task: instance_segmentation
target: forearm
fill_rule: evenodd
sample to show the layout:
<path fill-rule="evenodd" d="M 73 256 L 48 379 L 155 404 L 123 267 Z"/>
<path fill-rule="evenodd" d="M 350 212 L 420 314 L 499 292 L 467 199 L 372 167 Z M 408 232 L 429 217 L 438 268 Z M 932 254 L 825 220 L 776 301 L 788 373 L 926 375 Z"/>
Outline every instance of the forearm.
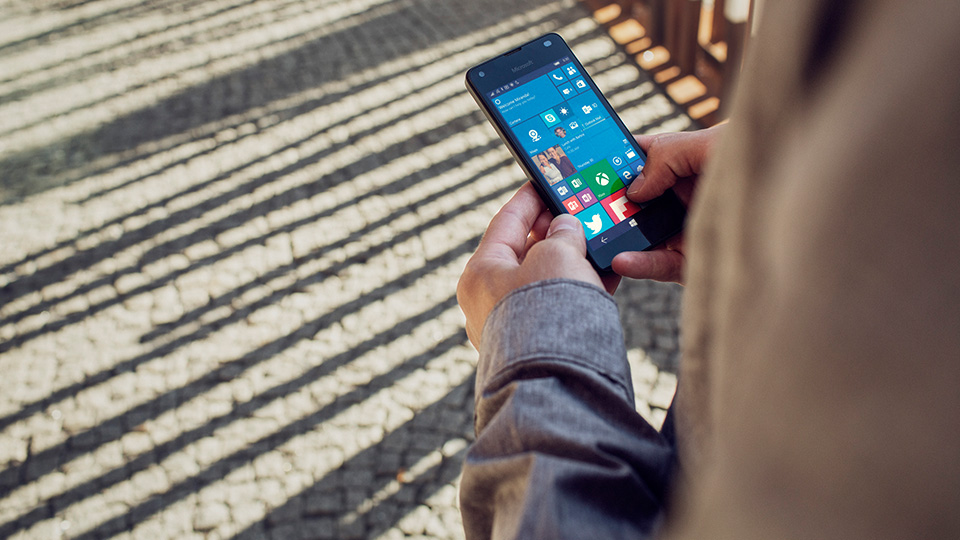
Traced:
<path fill-rule="evenodd" d="M 664 437 L 636 414 L 617 308 L 611 297 L 595 287 L 570 281 L 556 280 L 534 284 L 510 294 L 491 314 L 484 329 L 477 379 L 476 428 L 479 437 L 467 455 L 461 492 L 461 503 L 467 538 L 639 538 L 650 533 L 659 519 L 675 453 Z"/>

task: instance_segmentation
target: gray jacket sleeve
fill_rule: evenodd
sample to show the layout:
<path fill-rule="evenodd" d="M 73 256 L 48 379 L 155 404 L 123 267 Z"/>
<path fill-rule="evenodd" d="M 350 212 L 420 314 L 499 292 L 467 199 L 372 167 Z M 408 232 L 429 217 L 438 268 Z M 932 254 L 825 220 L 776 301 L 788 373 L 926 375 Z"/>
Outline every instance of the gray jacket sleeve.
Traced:
<path fill-rule="evenodd" d="M 461 488 L 461 507 L 467 539 L 525 539 L 644 538 L 651 535 L 662 511 L 675 455 L 669 439 L 645 422 L 636 412 L 617 307 L 611 296 L 596 287 L 569 280 L 547 280 L 516 290 L 495 307 L 484 326 L 476 384 L 476 441 L 467 453 Z"/>

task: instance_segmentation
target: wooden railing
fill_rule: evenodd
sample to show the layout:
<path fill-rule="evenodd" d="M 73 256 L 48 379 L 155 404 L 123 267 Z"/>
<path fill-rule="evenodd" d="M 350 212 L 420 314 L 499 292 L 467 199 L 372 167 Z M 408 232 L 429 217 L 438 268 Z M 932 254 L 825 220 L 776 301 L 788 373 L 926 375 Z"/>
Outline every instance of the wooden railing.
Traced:
<path fill-rule="evenodd" d="M 610 35 L 632 55 L 640 67 L 651 73 L 655 80 L 664 87 L 673 100 L 686 109 L 689 115 L 706 127 L 725 119 L 725 104 L 739 72 L 753 17 L 755 1 L 749 0 L 583 0 L 593 11 L 594 17 L 608 28 Z"/>

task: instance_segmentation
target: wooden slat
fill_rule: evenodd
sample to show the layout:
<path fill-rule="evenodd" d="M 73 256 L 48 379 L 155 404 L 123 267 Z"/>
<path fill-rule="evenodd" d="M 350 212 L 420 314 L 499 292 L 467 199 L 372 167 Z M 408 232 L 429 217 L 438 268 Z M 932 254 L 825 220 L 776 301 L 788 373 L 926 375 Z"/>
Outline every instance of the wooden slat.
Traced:
<path fill-rule="evenodd" d="M 594 6 L 596 19 L 606 26 L 616 41 L 625 47 L 642 68 L 650 72 L 658 83 L 665 85 L 674 100 L 687 107 L 690 114 L 708 126 L 721 120 L 736 77 L 740 70 L 743 54 L 748 42 L 751 17 L 756 0 L 713 0 L 712 8 L 702 0 L 583 0 Z"/>

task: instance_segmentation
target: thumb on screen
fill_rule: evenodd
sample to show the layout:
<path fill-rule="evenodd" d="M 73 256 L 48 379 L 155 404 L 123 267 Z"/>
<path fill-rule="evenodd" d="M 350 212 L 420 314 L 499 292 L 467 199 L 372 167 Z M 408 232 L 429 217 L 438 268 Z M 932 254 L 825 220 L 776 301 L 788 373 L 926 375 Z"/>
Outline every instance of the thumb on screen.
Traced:
<path fill-rule="evenodd" d="M 562 241 L 571 245 L 585 255 L 586 249 L 586 241 L 582 226 L 579 219 L 569 214 L 561 214 L 554 218 L 546 234 L 546 239 L 556 239 Z"/>

